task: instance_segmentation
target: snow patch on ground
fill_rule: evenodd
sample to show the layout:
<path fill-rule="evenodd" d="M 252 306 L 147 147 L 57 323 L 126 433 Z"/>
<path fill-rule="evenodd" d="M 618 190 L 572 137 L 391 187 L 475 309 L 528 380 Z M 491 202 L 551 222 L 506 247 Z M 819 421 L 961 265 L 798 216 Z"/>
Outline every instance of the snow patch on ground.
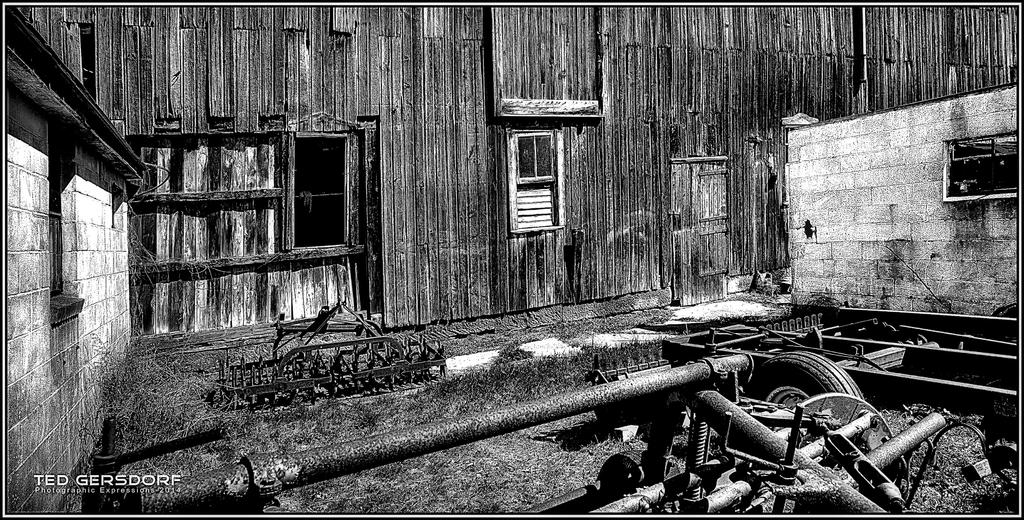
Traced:
<path fill-rule="evenodd" d="M 580 352 L 581 348 L 571 346 L 556 338 L 548 338 L 531 342 L 520 345 L 519 349 L 531 353 L 535 356 L 560 356 L 576 354 Z"/>
<path fill-rule="evenodd" d="M 452 372 L 464 371 L 472 368 L 485 366 L 490 363 L 498 356 L 498 350 L 492 350 L 473 354 L 450 357 L 446 359 L 446 370 Z"/>
<path fill-rule="evenodd" d="M 696 320 L 705 321 L 714 319 L 735 318 L 769 314 L 773 312 L 772 308 L 760 303 L 736 300 L 706 303 L 679 309 L 673 315 L 673 320 Z"/>
<path fill-rule="evenodd" d="M 621 346 L 629 343 L 653 341 L 659 341 L 669 336 L 668 334 L 650 332 L 639 329 L 633 329 L 629 331 L 618 333 L 612 333 L 596 334 L 581 341 L 585 344 L 597 347 L 612 348 Z"/>

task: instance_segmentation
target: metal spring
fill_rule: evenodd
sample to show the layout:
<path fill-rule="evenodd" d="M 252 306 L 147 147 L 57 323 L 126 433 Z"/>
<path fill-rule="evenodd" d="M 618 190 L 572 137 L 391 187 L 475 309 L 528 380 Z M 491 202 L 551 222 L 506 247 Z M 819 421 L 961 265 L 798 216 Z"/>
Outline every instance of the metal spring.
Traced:
<path fill-rule="evenodd" d="M 691 472 L 698 466 L 707 462 L 709 449 L 710 427 L 706 421 L 700 420 L 698 416 L 694 414 L 691 421 L 689 442 L 688 443 L 688 456 L 686 468 Z M 699 500 L 704 497 L 704 491 L 701 486 L 697 486 L 687 492 L 685 498 L 688 500 Z"/>

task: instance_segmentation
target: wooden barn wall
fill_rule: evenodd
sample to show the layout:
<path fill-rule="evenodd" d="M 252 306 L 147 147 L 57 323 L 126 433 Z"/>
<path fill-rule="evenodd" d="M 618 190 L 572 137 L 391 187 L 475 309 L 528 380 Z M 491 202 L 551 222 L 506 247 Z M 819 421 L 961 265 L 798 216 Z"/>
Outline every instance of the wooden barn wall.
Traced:
<path fill-rule="evenodd" d="M 127 134 L 344 130 L 359 121 L 375 123 L 379 159 L 384 322 L 396 326 L 462 319 L 669 287 L 675 256 L 664 225 L 672 157 L 723 155 L 728 156 L 729 273 L 738 274 L 788 265 L 782 118 L 801 111 L 823 120 L 854 112 L 853 9 L 846 7 L 698 8 L 566 8 L 517 11 L 479 8 L 181 7 L 30 8 L 34 23 L 71 64 L 75 61 L 75 23 L 95 24 L 99 104 Z M 873 109 L 1006 81 L 1016 74 L 1016 19 L 1006 8 L 867 9 L 869 95 Z M 565 139 L 565 228 L 522 236 L 509 233 L 505 155 L 506 128 L 516 124 L 494 119 L 490 110 L 495 88 L 504 96 L 601 100 L 602 118 L 559 123 Z M 496 62 L 512 73 L 493 79 Z"/>
<path fill-rule="evenodd" d="M 279 261 L 283 169 L 282 158 L 287 142 L 281 134 L 234 134 L 222 135 L 133 138 L 144 161 L 158 166 L 147 173 L 146 185 L 153 188 L 133 203 L 131 225 L 133 325 L 137 334 L 203 330 L 270 322 L 283 314 L 286 320 L 315 316 L 321 306 L 343 300 L 360 309 L 358 291 L 354 289 L 358 266 L 345 257 Z M 361 225 L 359 208 L 351 208 L 350 222 L 354 232 Z M 358 246 L 359 234 L 351 231 L 349 246 Z"/>
<path fill-rule="evenodd" d="M 504 8 L 493 11 L 492 21 L 494 81 L 495 98 L 589 100 L 597 99 L 596 79 L 597 31 L 597 10 L 593 8 Z"/>
<path fill-rule="evenodd" d="M 951 7 L 865 7 L 865 23 L 867 30 L 867 57 L 869 109 L 875 110 L 1017 81 L 1018 39 L 1018 6 L 957 8 Z"/>

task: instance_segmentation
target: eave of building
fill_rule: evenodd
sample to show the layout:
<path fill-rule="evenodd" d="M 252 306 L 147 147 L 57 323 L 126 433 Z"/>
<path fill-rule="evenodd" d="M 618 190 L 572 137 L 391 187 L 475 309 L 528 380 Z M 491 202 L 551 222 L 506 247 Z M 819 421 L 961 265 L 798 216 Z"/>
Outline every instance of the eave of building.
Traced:
<path fill-rule="evenodd" d="M 890 112 L 904 110 L 909 108 L 943 102 L 956 98 L 961 98 L 995 91 L 1013 89 L 1019 85 L 1015 82 L 984 87 L 968 91 L 957 92 L 937 97 L 922 100 L 889 107 L 882 109 L 858 113 L 826 120 L 822 120 L 809 124 L 799 126 L 796 130 L 801 131 L 812 130 L 822 126 L 840 122 L 845 122 L 869 117 Z"/>
<path fill-rule="evenodd" d="M 116 129 L 85 88 L 16 8 L 6 7 L 5 12 L 6 57 L 5 78 L 8 88 L 16 88 L 56 122 L 67 127 L 72 134 L 92 149 L 131 184 L 141 185 L 141 175 L 146 166 L 120 133 Z"/>

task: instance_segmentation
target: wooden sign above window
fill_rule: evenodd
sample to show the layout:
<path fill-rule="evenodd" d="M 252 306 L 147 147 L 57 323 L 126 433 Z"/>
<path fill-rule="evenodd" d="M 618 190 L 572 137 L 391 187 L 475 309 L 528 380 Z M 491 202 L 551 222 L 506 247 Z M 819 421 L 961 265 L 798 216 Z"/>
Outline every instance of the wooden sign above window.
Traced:
<path fill-rule="evenodd" d="M 601 109 L 598 100 L 568 100 L 546 99 L 501 99 L 498 108 L 498 115 L 505 117 L 578 117 L 601 116 Z"/>

